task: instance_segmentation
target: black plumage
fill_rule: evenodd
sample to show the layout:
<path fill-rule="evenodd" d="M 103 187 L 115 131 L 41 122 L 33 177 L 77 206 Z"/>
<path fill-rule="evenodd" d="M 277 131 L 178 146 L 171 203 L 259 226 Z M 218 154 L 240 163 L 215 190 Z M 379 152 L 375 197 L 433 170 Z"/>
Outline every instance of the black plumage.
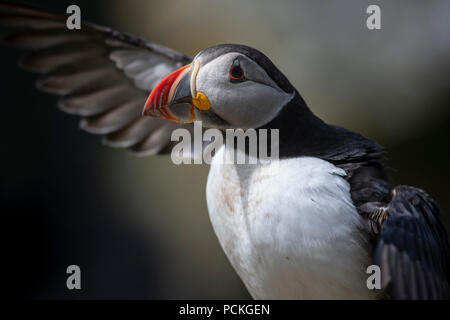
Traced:
<path fill-rule="evenodd" d="M 441 222 L 439 208 L 433 200 L 422 190 L 407 186 L 400 186 L 393 189 L 391 201 L 387 205 L 385 210 L 388 216 L 382 227 L 379 241 L 376 248 L 373 262 L 381 267 L 383 287 L 388 287 L 393 297 L 400 299 L 449 299 L 450 259 L 450 251 L 447 233 Z"/>

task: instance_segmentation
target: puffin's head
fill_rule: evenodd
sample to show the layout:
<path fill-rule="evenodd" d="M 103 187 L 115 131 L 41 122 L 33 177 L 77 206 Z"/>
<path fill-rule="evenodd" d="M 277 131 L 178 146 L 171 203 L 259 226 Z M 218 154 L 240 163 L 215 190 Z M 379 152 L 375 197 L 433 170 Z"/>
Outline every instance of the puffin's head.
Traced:
<path fill-rule="evenodd" d="M 193 59 L 192 63 L 175 71 L 162 80 L 154 89 L 150 95 L 144 108 L 144 115 L 154 116 L 178 122 L 187 123 L 200 119 L 205 127 L 222 128 L 257 128 L 273 120 L 279 112 L 293 97 L 295 90 L 284 76 L 264 54 L 252 48 L 241 45 L 227 44 L 208 48 L 202 51 Z"/>

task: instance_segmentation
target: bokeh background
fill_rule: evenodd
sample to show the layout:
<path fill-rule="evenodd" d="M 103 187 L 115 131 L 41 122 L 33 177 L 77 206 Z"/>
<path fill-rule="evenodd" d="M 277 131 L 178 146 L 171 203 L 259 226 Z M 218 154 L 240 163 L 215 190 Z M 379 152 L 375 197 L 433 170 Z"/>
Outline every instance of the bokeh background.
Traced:
<path fill-rule="evenodd" d="M 36 92 L 33 85 L 36 77 L 16 69 L 17 50 L 1 46 L 0 50 L 1 152 L 1 209 L 3 282 L 9 286 L 1 288 L 12 298 L 39 299 L 198 299 L 250 298 L 222 251 L 209 222 L 205 198 L 205 189 L 208 167 L 196 165 L 174 166 L 168 156 L 137 158 L 124 152 L 104 147 L 98 139 L 78 130 L 78 120 L 56 110 L 54 97 Z M 448 228 L 450 219 L 450 176 L 449 155 L 450 121 L 450 1 L 375 1 L 357 0 L 332 1 L 191 0 L 139 1 L 45 1 L 26 2 L 64 14 L 67 5 L 78 4 L 81 8 L 82 18 L 141 36 L 193 56 L 202 49 L 220 43 L 241 43 L 255 47 L 267 54 L 300 92 L 314 112 L 328 122 L 341 125 L 360 132 L 386 147 L 394 183 L 409 184 L 423 188 L 437 200 L 442 209 L 444 221 Z M 82 291 L 66 290 L 66 266 L 78 264 L 82 271 Z M 366 9 L 370 3 L 381 6 L 382 30 L 371 31 L 366 28 Z"/>

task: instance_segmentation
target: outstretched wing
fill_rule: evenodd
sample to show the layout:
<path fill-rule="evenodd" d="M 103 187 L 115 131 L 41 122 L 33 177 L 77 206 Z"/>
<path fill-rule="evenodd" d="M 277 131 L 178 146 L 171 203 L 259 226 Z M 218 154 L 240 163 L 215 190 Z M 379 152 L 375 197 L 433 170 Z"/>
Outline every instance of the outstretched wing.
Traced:
<path fill-rule="evenodd" d="M 58 107 L 65 112 L 81 116 L 80 127 L 87 132 L 104 135 L 104 143 L 113 147 L 127 148 L 138 155 L 146 155 L 165 152 L 171 149 L 170 137 L 172 130 L 182 125 L 163 120 L 140 116 L 149 92 L 163 77 L 192 60 L 190 57 L 167 48 L 133 36 L 87 22 L 83 22 L 80 30 L 69 30 L 66 26 L 66 17 L 12 3 L 0 2 L 0 25 L 8 31 L 4 39 L 7 43 L 30 51 L 20 59 L 20 64 L 24 69 L 42 74 L 35 84 L 39 90 L 61 96 L 58 101 Z"/>
<path fill-rule="evenodd" d="M 378 209 L 378 218 L 384 215 L 385 220 L 382 226 L 374 257 L 374 263 L 380 266 L 382 286 L 388 289 L 393 299 L 449 299 L 450 248 L 446 231 L 440 219 L 439 209 L 435 202 L 422 190 L 406 186 L 400 186 L 392 190 L 392 199 L 386 207 Z"/>

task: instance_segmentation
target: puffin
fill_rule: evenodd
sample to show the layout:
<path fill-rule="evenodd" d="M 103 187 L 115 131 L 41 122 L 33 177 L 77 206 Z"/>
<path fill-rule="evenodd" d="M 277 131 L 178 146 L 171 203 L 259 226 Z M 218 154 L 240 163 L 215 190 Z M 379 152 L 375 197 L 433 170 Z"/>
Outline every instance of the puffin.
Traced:
<path fill-rule="evenodd" d="M 90 22 L 82 21 L 81 29 L 67 30 L 65 16 L 18 4 L 0 1 L 0 24 L 6 33 L 2 42 L 28 51 L 19 60 L 20 68 L 40 74 L 36 84 L 36 89 L 60 96 L 56 105 L 63 111 L 80 117 L 80 129 L 100 136 L 106 145 L 127 150 L 141 156 L 171 153 L 175 145 L 170 133 L 179 128 L 192 129 L 194 121 L 201 121 L 204 127 L 224 131 L 228 129 L 275 129 L 279 131 L 278 157 L 268 162 L 252 164 L 230 164 L 220 160 L 233 150 L 223 145 L 217 149 L 211 161 L 206 190 L 206 200 L 212 226 L 228 259 L 254 299 L 449 299 L 449 243 L 438 205 L 424 190 L 409 186 L 392 186 L 383 163 L 385 151 L 380 145 L 362 135 L 335 125 L 328 124 L 313 114 L 298 91 L 263 53 L 248 46 L 235 44 L 216 45 L 202 50 L 193 58 L 158 44 Z M 380 272 L 379 285 L 369 286 L 370 271 L 373 267 Z"/>

